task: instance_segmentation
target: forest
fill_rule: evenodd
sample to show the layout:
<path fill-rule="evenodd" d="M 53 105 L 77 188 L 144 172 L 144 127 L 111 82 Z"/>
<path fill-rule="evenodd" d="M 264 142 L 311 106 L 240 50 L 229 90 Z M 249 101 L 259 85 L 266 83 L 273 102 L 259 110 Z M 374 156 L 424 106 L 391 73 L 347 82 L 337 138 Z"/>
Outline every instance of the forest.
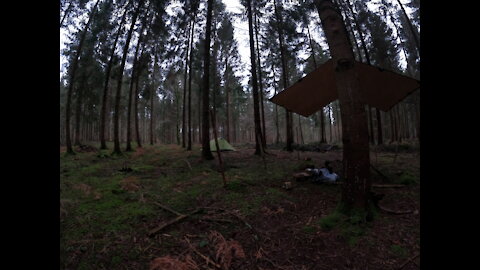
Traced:
<path fill-rule="evenodd" d="M 420 269 L 420 0 L 60 0 L 60 29 L 60 269 L 397 269 Z"/>

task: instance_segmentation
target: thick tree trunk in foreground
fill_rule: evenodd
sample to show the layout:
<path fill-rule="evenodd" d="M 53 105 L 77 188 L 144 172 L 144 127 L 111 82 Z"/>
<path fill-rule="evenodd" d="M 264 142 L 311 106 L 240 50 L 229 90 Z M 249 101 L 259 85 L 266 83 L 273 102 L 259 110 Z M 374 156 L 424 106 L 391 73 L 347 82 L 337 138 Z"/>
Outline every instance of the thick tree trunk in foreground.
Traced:
<path fill-rule="evenodd" d="M 208 0 L 207 14 L 206 31 L 205 45 L 204 52 L 204 63 L 203 86 L 203 97 L 202 120 L 203 118 L 202 127 L 202 158 L 209 160 L 214 159 L 210 149 L 209 124 L 209 84 L 210 62 L 210 53 L 211 31 L 212 18 L 213 4 L 213 0 Z"/>
<path fill-rule="evenodd" d="M 254 41 L 253 24 L 252 15 L 251 0 L 247 0 L 247 12 L 249 27 L 250 50 L 252 82 L 253 94 L 254 115 L 255 137 L 255 155 L 262 155 L 260 144 L 261 142 L 263 146 L 263 141 L 259 141 L 259 138 L 262 139 L 262 132 L 260 124 L 260 118 L 259 103 L 257 77 L 257 70 L 255 58 L 255 50 Z"/>
<path fill-rule="evenodd" d="M 343 147 L 343 162 L 345 170 L 345 182 L 343 186 L 341 202 L 342 200 L 343 211 L 348 211 L 352 209 L 369 210 L 369 203 L 368 194 L 371 188 L 370 175 L 370 166 L 368 132 L 368 126 L 365 106 L 360 92 L 358 75 L 354 69 L 355 61 L 353 52 L 348 39 L 344 23 L 337 7 L 333 5 L 330 0 L 315 0 L 315 4 L 321 19 L 323 28 L 335 67 L 335 77 L 338 91 L 342 117 Z"/>
<path fill-rule="evenodd" d="M 140 0 L 140 1 L 132 19 L 132 23 L 128 32 L 126 42 L 123 51 L 123 55 L 118 77 L 117 84 L 117 88 L 115 100 L 114 126 L 114 147 L 113 154 L 121 154 L 119 132 L 120 132 L 119 128 L 119 124 L 120 104 L 122 83 L 123 77 L 123 73 L 125 66 L 129 46 L 134 28 L 140 9 L 144 1 Z"/>
<path fill-rule="evenodd" d="M 71 105 L 71 100 L 75 79 L 76 72 L 78 67 L 78 63 L 79 57 L 82 51 L 83 45 L 89 25 L 100 0 L 97 1 L 91 11 L 87 22 L 82 33 L 78 47 L 71 66 L 69 85 L 67 94 L 66 109 L 65 120 L 66 136 L 67 154 L 73 154 L 74 152 L 72 146 L 70 131 L 70 127 Z"/>

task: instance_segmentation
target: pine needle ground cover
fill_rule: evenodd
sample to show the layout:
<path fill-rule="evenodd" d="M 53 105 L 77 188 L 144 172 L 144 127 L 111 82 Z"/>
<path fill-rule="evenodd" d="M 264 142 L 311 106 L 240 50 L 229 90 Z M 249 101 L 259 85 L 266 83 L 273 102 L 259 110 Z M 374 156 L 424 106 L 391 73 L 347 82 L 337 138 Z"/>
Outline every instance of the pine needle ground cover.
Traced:
<path fill-rule="evenodd" d="M 335 269 L 396 269 L 419 252 L 420 227 L 418 211 L 402 215 L 394 215 L 379 211 L 373 222 L 360 226 L 335 212 L 341 193 L 340 185 L 313 184 L 308 181 L 296 182 L 291 175 L 308 165 L 322 166 L 325 160 L 340 160 L 342 155 L 341 149 L 324 153 L 312 152 L 288 152 L 271 149 L 264 159 L 253 155 L 254 149 L 234 144 L 238 151 L 223 153 L 225 173 L 229 184 L 224 189 L 217 161 L 201 161 L 200 146 L 195 146 L 193 151 L 187 151 L 176 145 L 155 145 L 137 149 L 119 156 L 110 156 L 111 150 L 79 152 L 72 156 L 60 151 L 60 225 L 61 269 Z M 377 190 L 386 196 L 379 202 L 386 208 L 396 211 L 419 209 L 419 152 L 392 152 L 385 149 L 371 154 L 372 164 L 389 179 L 382 178 L 372 171 L 373 182 L 380 184 L 404 184 L 403 188 L 384 188 Z M 419 256 L 403 267 L 403 269 L 418 269 Z M 291 181 L 294 187 L 288 191 L 282 188 L 285 181 Z"/>

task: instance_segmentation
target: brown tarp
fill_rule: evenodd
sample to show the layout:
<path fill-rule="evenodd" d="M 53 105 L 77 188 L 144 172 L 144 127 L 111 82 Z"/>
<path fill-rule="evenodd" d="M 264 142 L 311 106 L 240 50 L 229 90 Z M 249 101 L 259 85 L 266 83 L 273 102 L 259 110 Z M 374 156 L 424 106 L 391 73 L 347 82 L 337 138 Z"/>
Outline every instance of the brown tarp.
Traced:
<path fill-rule="evenodd" d="M 338 94 L 335 81 L 334 72 L 333 61 L 330 59 L 319 67 L 314 71 L 310 73 L 288 88 L 271 98 L 270 101 L 300 115 L 307 117 L 316 112 L 338 98 Z M 358 73 L 362 95 L 366 104 L 384 111 L 389 111 L 396 104 L 420 87 L 419 81 L 396 73 L 356 61 L 355 64 Z"/>

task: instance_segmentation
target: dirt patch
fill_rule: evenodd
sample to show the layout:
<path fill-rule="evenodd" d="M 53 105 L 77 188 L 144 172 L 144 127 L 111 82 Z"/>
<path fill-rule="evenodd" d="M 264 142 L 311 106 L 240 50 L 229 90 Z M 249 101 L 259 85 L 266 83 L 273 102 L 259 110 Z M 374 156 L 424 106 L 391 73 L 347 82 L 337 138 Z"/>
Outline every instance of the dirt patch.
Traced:
<path fill-rule="evenodd" d="M 130 176 L 120 181 L 121 188 L 124 190 L 131 192 L 135 192 L 139 190 L 140 188 L 139 180 L 138 178 L 134 176 Z"/>
<path fill-rule="evenodd" d="M 83 196 L 93 196 L 94 199 L 97 200 L 101 198 L 102 197 L 100 193 L 92 188 L 92 187 L 84 183 L 74 184 L 73 188 L 80 191 L 85 195 Z"/>

